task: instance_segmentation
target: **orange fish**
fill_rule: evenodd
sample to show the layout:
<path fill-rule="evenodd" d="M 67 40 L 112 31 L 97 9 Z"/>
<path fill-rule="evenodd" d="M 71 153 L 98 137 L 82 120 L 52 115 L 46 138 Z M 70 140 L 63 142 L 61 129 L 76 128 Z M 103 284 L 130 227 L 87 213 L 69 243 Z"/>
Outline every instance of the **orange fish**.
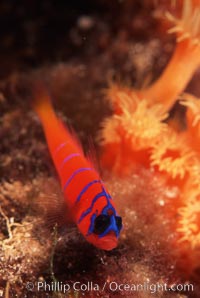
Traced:
<path fill-rule="evenodd" d="M 66 204 L 74 222 L 75 222 L 81 232 L 88 242 L 101 249 L 106 250 L 111 250 L 117 246 L 119 234 L 122 228 L 122 219 L 117 213 L 112 199 L 98 173 L 95 169 L 91 161 L 85 156 L 81 147 L 73 134 L 65 127 L 61 121 L 56 115 L 51 102 L 50 96 L 44 87 L 37 86 L 34 91 L 34 108 L 40 118 L 44 131 L 48 145 L 49 150 L 58 174 L 59 175 Z"/>

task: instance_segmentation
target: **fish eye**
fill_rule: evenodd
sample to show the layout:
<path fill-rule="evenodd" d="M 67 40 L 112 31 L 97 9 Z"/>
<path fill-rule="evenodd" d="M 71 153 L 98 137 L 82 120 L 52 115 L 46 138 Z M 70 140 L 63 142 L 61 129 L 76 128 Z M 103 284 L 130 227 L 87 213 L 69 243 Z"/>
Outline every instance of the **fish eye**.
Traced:
<path fill-rule="evenodd" d="M 110 224 L 110 217 L 108 215 L 104 215 L 102 214 L 98 216 L 97 216 L 94 222 L 94 230 L 93 232 L 98 235 L 102 233 L 107 229 Z"/>
<path fill-rule="evenodd" d="M 116 216 L 115 218 L 117 227 L 119 231 L 122 229 L 122 218 L 120 216 Z"/>

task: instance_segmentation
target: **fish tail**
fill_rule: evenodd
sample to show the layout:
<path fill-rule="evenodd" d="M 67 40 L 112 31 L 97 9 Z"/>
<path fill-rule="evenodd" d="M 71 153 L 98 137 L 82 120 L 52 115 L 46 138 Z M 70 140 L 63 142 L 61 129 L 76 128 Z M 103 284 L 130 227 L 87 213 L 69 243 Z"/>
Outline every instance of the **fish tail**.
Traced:
<path fill-rule="evenodd" d="M 48 145 L 48 147 L 56 167 L 58 170 L 60 165 L 58 160 L 55 156 L 55 153 L 59 146 L 65 142 L 71 142 L 71 138 L 70 134 L 67 129 L 65 131 L 59 118 L 57 116 L 54 109 L 51 101 L 51 97 L 46 86 L 41 82 L 34 82 L 32 89 L 32 104 L 33 108 L 37 114 L 41 122 L 44 132 Z"/>
<path fill-rule="evenodd" d="M 54 111 L 51 101 L 51 97 L 48 91 L 46 86 L 41 82 L 36 82 L 33 87 L 32 90 L 32 106 L 35 111 L 38 115 L 41 121 L 44 123 L 52 122 L 52 119 L 54 122 L 57 118 Z"/>

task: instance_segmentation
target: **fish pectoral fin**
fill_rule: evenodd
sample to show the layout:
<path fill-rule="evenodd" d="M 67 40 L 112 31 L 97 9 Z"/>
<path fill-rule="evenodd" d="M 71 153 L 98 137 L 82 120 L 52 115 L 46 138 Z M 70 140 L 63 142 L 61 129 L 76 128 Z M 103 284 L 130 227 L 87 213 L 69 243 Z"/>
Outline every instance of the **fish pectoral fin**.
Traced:
<path fill-rule="evenodd" d="M 46 217 L 47 225 L 50 227 L 57 225 L 59 227 L 66 226 L 64 225 L 69 225 L 73 223 L 73 219 L 72 219 L 69 211 L 64 201 L 59 207 L 60 208 L 56 208 L 48 210 L 48 211 L 45 216 Z"/>
<path fill-rule="evenodd" d="M 59 227 L 73 222 L 72 218 L 71 213 L 68 209 L 67 205 L 61 192 L 59 185 L 52 179 L 46 179 L 41 181 L 41 185 L 39 188 L 39 193 L 35 198 L 33 203 L 32 204 L 32 208 L 35 213 L 40 216 L 44 223 L 47 227 L 51 228 L 56 225 Z"/>

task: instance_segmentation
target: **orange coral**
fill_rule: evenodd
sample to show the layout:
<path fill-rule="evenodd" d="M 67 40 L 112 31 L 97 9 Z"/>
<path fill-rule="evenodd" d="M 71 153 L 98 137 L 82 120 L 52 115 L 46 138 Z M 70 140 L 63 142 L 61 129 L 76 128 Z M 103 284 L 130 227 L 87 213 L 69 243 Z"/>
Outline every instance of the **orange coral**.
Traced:
<path fill-rule="evenodd" d="M 169 120 L 167 124 L 168 111 L 177 100 L 183 90 L 200 64 L 200 1 L 184 0 L 182 7 L 182 13 L 180 17 L 175 16 L 167 12 L 166 15 L 169 21 L 173 23 L 173 27 L 169 31 L 169 33 L 176 33 L 177 41 L 176 47 L 169 63 L 158 80 L 149 87 L 143 90 L 135 90 L 130 88 L 112 85 L 107 94 L 108 97 L 112 104 L 114 113 L 112 116 L 104 121 L 101 133 L 101 140 L 103 148 L 102 160 L 105 166 L 118 174 L 122 174 L 126 175 L 136 169 L 136 165 L 153 169 L 154 172 L 164 176 L 170 185 L 178 186 L 179 190 L 176 199 L 171 202 L 176 207 L 173 215 L 169 212 L 166 216 L 178 216 L 176 231 L 177 235 L 177 241 L 175 244 L 178 248 L 180 260 L 184 254 L 190 265 L 191 270 L 200 265 L 200 259 L 194 256 L 199 256 L 200 242 L 200 189 L 199 185 L 200 177 L 200 100 L 189 94 L 185 94 L 181 96 L 181 104 L 186 107 L 186 129 L 181 131 L 175 129 Z M 192 254 L 195 258 L 190 258 Z"/>

